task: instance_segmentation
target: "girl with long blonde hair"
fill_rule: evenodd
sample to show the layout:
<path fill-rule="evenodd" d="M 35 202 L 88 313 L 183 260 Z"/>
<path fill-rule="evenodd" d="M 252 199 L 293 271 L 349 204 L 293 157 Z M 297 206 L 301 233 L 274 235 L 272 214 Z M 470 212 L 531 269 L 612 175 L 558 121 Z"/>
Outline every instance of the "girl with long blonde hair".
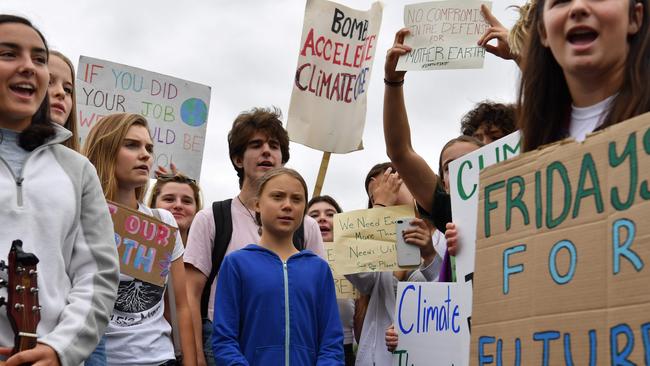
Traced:
<path fill-rule="evenodd" d="M 123 113 L 110 115 L 103 118 L 92 128 L 84 145 L 84 153 L 96 167 L 106 199 L 155 217 L 154 211 L 142 203 L 151 171 L 152 163 L 153 144 L 146 119 L 138 114 Z M 171 365 L 176 364 L 170 324 L 163 318 L 164 308 L 163 295 L 166 289 L 120 273 L 120 283 L 117 298 L 106 333 L 106 352 L 108 364 Z M 180 334 L 184 365 L 196 365 L 196 355 L 191 316 L 187 302 L 183 258 L 183 246 L 179 231 L 177 232 L 175 246 L 172 252 L 169 272 L 172 280 L 167 285 L 173 286 L 178 322 L 180 326 Z M 176 227 L 176 222 L 169 211 L 158 209 L 159 217 L 166 223 Z"/>

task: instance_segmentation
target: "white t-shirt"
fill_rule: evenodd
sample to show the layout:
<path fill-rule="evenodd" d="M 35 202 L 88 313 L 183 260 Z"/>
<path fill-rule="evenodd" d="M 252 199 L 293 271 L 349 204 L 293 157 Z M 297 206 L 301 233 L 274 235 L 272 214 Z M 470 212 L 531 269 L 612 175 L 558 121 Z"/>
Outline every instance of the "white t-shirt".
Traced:
<path fill-rule="evenodd" d="M 572 105 L 571 120 L 569 131 L 570 136 L 574 138 L 578 141 L 584 141 L 586 135 L 592 132 L 601 125 L 608 112 L 615 95 L 613 95 L 594 105 L 587 107 L 577 107 Z"/>
<path fill-rule="evenodd" d="M 105 334 L 106 340 L 106 353 L 108 365 L 137 365 L 141 366 L 158 365 L 168 360 L 175 359 L 174 350 L 171 335 L 171 327 L 163 315 L 164 311 L 164 288 L 120 274 L 120 282 L 116 302 Z M 172 262 L 182 257 L 184 251 L 180 232 L 177 231 L 176 242 L 172 254 Z M 177 228 L 177 223 L 170 212 L 163 209 L 159 210 L 162 221 Z M 138 208 L 140 212 L 153 216 L 152 209 L 140 204 Z"/>
<path fill-rule="evenodd" d="M 337 303 L 339 311 L 339 315 L 342 323 L 343 332 L 344 336 L 344 344 L 352 344 L 354 341 L 353 326 L 353 322 L 355 306 L 355 299 L 337 299 Z"/>
<path fill-rule="evenodd" d="M 447 243 L 443 233 L 436 229 L 433 233 L 432 238 L 433 245 L 436 252 L 439 257 L 444 258 L 445 254 L 447 250 Z"/>

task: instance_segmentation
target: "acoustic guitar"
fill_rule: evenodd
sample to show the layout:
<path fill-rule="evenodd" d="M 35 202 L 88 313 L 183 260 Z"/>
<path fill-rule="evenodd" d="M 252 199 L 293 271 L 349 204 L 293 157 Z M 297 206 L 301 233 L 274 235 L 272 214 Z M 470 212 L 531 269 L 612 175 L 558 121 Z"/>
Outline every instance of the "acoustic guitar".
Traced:
<path fill-rule="evenodd" d="M 37 345 L 37 336 L 36 331 L 40 316 L 41 307 L 39 305 L 37 279 L 37 265 L 39 261 L 35 254 L 23 252 L 22 241 L 14 239 L 8 257 L 8 266 L 4 261 L 0 261 L 0 270 L 4 273 L 0 278 L 0 287 L 7 287 L 8 298 L 0 297 L 0 306 L 7 305 L 7 315 L 15 335 L 13 354 L 33 348 Z"/>

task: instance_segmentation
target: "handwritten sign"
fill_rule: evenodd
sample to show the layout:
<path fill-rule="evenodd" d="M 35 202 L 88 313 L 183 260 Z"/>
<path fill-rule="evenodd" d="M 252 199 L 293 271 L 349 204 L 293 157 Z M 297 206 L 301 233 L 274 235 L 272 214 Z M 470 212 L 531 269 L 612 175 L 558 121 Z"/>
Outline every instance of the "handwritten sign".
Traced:
<path fill-rule="evenodd" d="M 79 124 L 78 128 L 82 145 L 91 127 L 105 115 L 116 113 L 137 113 L 145 117 L 149 124 L 151 136 L 154 143 L 154 166 L 160 165 L 166 167 L 173 161 L 185 174 L 198 179 L 200 175 L 210 99 L 210 87 L 133 67 L 81 55 L 77 72 L 76 83 L 77 109 Z"/>
<path fill-rule="evenodd" d="M 335 267 L 334 246 L 329 243 L 325 243 L 325 248 L 327 256 L 327 260 L 333 275 L 336 292 L 336 299 L 355 299 L 359 297 L 359 293 L 357 289 L 353 286 L 351 282 L 342 275 L 340 275 L 335 272 Z"/>
<path fill-rule="evenodd" d="M 638 365 L 647 364 L 650 356 L 650 269 L 644 265 L 650 262 L 650 185 L 650 114 L 645 114 L 592 135 L 582 143 L 567 140 L 523 155 L 481 171 L 479 216 L 470 360 L 472 365 L 502 364 L 507 365 L 560 365 L 587 364 Z"/>
<path fill-rule="evenodd" d="M 375 208 L 367 210 L 357 210 L 334 215 L 334 262 L 330 264 L 337 275 L 341 275 L 364 272 L 374 272 L 391 271 L 405 269 L 412 269 L 412 267 L 406 268 L 397 266 L 395 220 L 405 217 L 414 217 L 414 208 L 406 205 L 381 208 Z"/>
<path fill-rule="evenodd" d="M 143 213 L 109 201 L 108 204 L 114 226 L 115 237 L 120 263 L 120 272 L 146 282 L 163 287 L 171 264 L 171 257 L 175 244 L 177 229 Z"/>
<path fill-rule="evenodd" d="M 382 5 L 376 1 L 368 11 L 359 11 L 327 0 L 307 0 L 300 51 L 293 86 L 287 124 L 287 129 L 291 140 L 322 151 L 338 153 L 344 153 L 362 149 L 362 136 L 365 122 L 367 93 L 377 44 L 377 38 L 381 22 Z"/>
<path fill-rule="evenodd" d="M 473 68 L 482 68 L 485 55 L 485 49 L 476 43 L 489 27 L 480 10 L 480 5 L 485 4 L 490 8 L 492 2 L 472 0 L 448 0 L 414 4 L 405 6 L 404 15 L 405 26 L 410 29 L 410 33 L 405 39 L 405 44 L 412 46 L 412 51 L 401 57 L 398 62 L 397 69 L 404 70 L 468 69 Z"/>
<path fill-rule="evenodd" d="M 403 366 L 453 365 L 460 366 L 467 365 L 470 336 L 467 317 L 471 309 L 470 293 L 472 288 L 459 283 L 411 282 L 399 282 L 397 291 L 395 315 L 395 329 L 399 335 L 399 344 L 394 353 L 394 365 Z"/>
<path fill-rule="evenodd" d="M 459 252 L 456 258 L 456 273 L 459 281 L 469 281 L 474 270 L 477 219 L 479 194 L 479 172 L 484 168 L 516 156 L 520 153 L 520 132 L 517 131 L 453 161 L 449 164 L 450 190 L 453 221 L 457 227 L 458 234 Z"/>

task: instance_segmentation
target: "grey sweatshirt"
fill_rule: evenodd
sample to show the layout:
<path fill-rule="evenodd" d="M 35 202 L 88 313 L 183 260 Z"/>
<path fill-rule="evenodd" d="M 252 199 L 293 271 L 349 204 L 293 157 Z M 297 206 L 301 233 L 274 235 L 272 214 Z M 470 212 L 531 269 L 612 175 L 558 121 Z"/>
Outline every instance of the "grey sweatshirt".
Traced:
<path fill-rule="evenodd" d="M 34 253 L 40 260 L 38 267 L 39 302 L 42 307 L 40 322 L 37 329 L 38 342 L 51 346 L 57 353 L 62 365 L 80 365 L 95 348 L 107 324 L 117 294 L 119 266 L 111 219 L 95 169 L 85 157 L 59 144 L 69 138 L 70 133 L 57 125 L 57 136 L 28 154 L 19 177 L 13 174 L 4 158 L 0 155 L 0 258 L 6 260 L 13 239 L 22 239 L 24 251 Z M 0 312 L 0 346 L 13 347 L 14 339 L 5 311 Z M 6 297 L 8 292 L 3 288 L 0 295 Z"/>

